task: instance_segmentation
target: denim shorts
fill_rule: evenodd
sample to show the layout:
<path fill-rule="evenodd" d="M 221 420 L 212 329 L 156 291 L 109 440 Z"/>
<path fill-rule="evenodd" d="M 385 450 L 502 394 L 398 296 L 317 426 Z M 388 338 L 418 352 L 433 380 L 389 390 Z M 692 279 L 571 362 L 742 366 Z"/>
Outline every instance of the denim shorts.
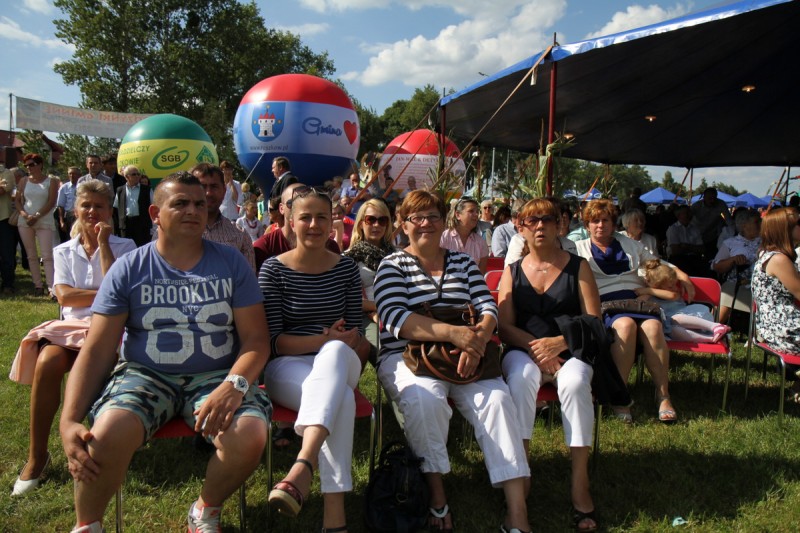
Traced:
<path fill-rule="evenodd" d="M 129 362 L 121 362 L 116 366 L 109 382 L 90 410 L 89 421 L 92 426 L 102 413 L 110 409 L 121 409 L 135 414 L 142 422 L 145 432 L 145 441 L 149 440 L 158 429 L 174 417 L 179 416 L 193 428 L 197 420 L 193 413 L 224 380 L 230 371 L 224 370 L 193 374 L 167 374 L 137 363 Z M 250 416 L 259 418 L 268 423 L 272 413 L 272 405 L 265 391 L 255 386 L 251 386 L 233 417 Z"/>

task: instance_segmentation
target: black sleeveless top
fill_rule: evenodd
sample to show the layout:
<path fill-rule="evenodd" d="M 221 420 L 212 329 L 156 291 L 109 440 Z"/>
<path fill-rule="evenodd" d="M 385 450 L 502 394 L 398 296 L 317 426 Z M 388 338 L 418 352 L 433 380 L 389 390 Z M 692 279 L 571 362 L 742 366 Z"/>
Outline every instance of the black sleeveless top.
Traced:
<path fill-rule="evenodd" d="M 565 315 L 574 317 L 582 314 L 580 303 L 578 281 L 580 265 L 584 259 L 571 253 L 568 263 L 550 287 L 542 294 L 537 293 L 531 285 L 521 266 L 522 258 L 510 265 L 512 280 L 512 290 L 511 294 L 516 318 L 516 326 L 527 331 L 537 338 L 552 337 L 562 335 L 555 321 L 556 317 Z"/>

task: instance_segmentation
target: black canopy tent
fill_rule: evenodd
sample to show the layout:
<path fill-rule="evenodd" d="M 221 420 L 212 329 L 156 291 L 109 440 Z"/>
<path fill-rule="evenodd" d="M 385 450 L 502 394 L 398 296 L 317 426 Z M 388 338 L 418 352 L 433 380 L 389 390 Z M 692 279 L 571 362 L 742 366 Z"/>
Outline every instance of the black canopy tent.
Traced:
<path fill-rule="evenodd" d="M 537 69 L 535 86 L 526 81 L 475 141 L 482 145 L 532 152 L 538 150 L 542 124 L 547 128 L 552 61 L 557 63 L 554 127 L 557 131 L 574 135 L 576 144 L 562 155 L 596 162 L 675 166 L 689 168 L 720 166 L 794 166 L 800 162 L 800 65 L 800 2 L 784 0 L 751 0 L 734 2 L 666 22 L 618 34 L 552 48 Z M 542 52 L 442 100 L 443 129 L 456 139 L 471 140 L 541 56 Z"/>

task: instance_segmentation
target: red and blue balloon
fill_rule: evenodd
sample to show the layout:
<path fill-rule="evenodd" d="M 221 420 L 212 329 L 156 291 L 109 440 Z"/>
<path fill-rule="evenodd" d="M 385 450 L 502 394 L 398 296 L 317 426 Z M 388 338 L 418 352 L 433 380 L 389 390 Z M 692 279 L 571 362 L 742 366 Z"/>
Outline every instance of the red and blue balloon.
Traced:
<path fill-rule="evenodd" d="M 292 173 L 304 184 L 317 185 L 338 175 L 344 176 L 350 172 L 358 153 L 360 134 L 358 118 L 352 103 L 346 93 L 333 83 L 318 77 L 302 74 L 284 74 L 265 79 L 254 86 L 245 94 L 237 111 L 233 127 L 235 149 L 240 162 L 252 175 L 262 190 L 269 191 L 274 180 L 270 165 L 276 156 L 285 156 L 290 160 Z"/>

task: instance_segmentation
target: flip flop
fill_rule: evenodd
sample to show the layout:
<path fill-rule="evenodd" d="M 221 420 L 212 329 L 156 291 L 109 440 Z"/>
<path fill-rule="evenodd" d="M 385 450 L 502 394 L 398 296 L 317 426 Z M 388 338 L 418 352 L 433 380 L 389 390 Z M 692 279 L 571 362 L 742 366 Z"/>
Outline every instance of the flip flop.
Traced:
<path fill-rule="evenodd" d="M 674 424 L 678 420 L 677 414 L 674 408 L 669 408 L 665 409 L 660 409 L 658 412 L 658 420 L 662 423 L 668 425 Z M 668 396 L 659 399 L 659 405 L 661 405 L 665 400 L 669 400 Z"/>

